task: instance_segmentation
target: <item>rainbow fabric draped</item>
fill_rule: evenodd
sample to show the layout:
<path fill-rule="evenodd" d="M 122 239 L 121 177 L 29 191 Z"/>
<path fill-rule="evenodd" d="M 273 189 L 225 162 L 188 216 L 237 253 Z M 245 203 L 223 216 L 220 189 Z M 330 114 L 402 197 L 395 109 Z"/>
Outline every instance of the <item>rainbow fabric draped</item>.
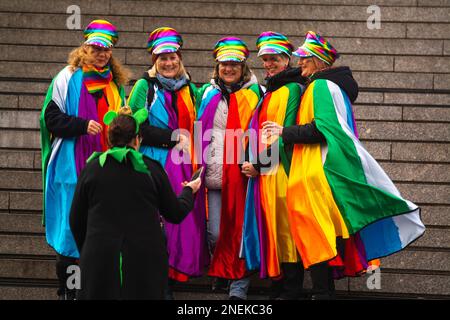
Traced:
<path fill-rule="evenodd" d="M 259 87 L 257 83 L 230 94 L 228 108 L 228 114 L 226 128 L 228 132 L 225 136 L 224 146 L 221 215 L 219 236 L 215 248 L 208 275 L 218 277 L 230 279 L 242 279 L 246 274 L 245 261 L 240 258 L 240 253 L 244 216 L 245 196 L 247 180 L 241 172 L 239 164 L 244 155 L 244 133 L 247 129 L 251 118 L 260 100 Z M 204 88 L 198 112 L 198 119 L 201 123 L 203 132 L 213 128 L 215 113 L 219 103 L 223 99 L 221 91 L 208 83 Z M 207 154 L 208 142 L 202 140 L 202 155 Z M 204 159 L 200 162 L 206 167 Z"/>
<path fill-rule="evenodd" d="M 162 89 L 153 83 L 154 97 L 152 104 L 148 107 L 147 100 L 147 94 L 149 89 L 147 80 L 140 78 L 130 94 L 128 102 L 134 112 L 139 108 L 146 107 L 149 112 L 149 119 L 150 125 L 166 129 L 179 130 L 185 130 L 185 134 L 189 134 L 191 138 L 191 148 L 189 152 L 179 151 L 175 148 L 171 149 L 142 145 L 140 151 L 145 155 L 159 162 L 165 169 L 172 187 L 177 195 L 182 191 L 182 182 L 190 181 L 193 171 L 198 167 L 194 157 L 194 122 L 196 115 L 195 105 L 190 90 L 195 90 L 190 84 L 183 87 L 172 95 L 172 92 Z M 194 208 L 180 224 L 174 224 L 164 221 L 169 259 L 170 277 L 185 282 L 190 276 L 202 276 L 205 267 L 209 262 L 208 252 L 206 242 L 206 216 L 204 194 L 201 190 L 196 195 Z M 176 112 L 173 105 L 176 101 Z"/>
<path fill-rule="evenodd" d="M 346 244 L 353 253 L 359 252 L 363 256 L 358 259 L 368 261 L 389 255 L 402 249 L 422 235 L 425 229 L 420 217 L 420 208 L 408 200 L 403 199 L 391 180 L 358 140 L 350 102 L 344 91 L 331 81 L 319 79 L 312 82 L 308 87 L 303 96 L 297 121 L 300 125 L 309 123 L 314 119 L 319 130 L 326 138 L 326 145 L 312 144 L 296 144 L 293 151 L 287 198 L 293 236 L 305 267 L 333 259 L 337 256 L 336 237 L 353 240 Z"/>
<path fill-rule="evenodd" d="M 278 277 L 280 273 L 280 262 L 297 262 L 298 260 L 295 244 L 290 233 L 286 196 L 290 166 L 290 156 L 285 150 L 282 139 L 276 141 L 279 149 L 280 162 L 272 167 L 269 172 L 250 179 L 247 188 L 245 211 L 243 251 L 248 270 L 260 269 L 260 277 Z M 301 86 L 297 83 L 290 83 L 275 91 L 266 93 L 261 107 L 255 113 L 251 121 L 251 128 L 258 132 L 257 141 L 250 141 L 249 150 L 251 163 L 273 140 L 264 145 L 261 135 L 262 122 L 267 121 L 274 121 L 285 126 L 294 125 L 302 90 Z"/>
<path fill-rule="evenodd" d="M 103 115 L 110 110 L 118 110 L 123 104 L 125 94 L 123 88 L 117 86 L 113 80 L 103 89 L 104 94 L 97 104 L 94 98 L 89 92 L 83 80 L 83 72 L 81 68 L 74 71 L 67 65 L 53 80 L 47 92 L 40 117 L 42 160 L 44 207 L 43 214 L 43 223 L 46 227 L 46 236 L 48 244 L 61 255 L 78 258 L 79 254 L 70 229 L 68 217 L 78 175 L 84 167 L 88 158 L 94 151 L 106 151 L 106 127 L 103 122 Z M 71 138 L 66 138 L 52 137 L 46 126 L 45 119 L 45 111 L 50 101 L 54 101 L 60 110 L 68 115 L 98 121 L 104 128 L 101 134 L 93 136 L 87 135 Z"/>

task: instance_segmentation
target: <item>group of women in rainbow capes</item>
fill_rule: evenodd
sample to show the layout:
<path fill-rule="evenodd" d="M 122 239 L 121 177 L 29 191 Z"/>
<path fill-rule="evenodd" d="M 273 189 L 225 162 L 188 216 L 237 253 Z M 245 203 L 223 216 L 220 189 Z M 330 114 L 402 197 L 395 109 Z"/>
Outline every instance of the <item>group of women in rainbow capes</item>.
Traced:
<path fill-rule="evenodd" d="M 260 83 L 247 64 L 249 49 L 242 39 L 230 36 L 218 40 L 212 52 L 215 64 L 211 81 L 197 88 L 183 66 L 181 36 L 174 28 L 162 27 L 151 32 L 147 44 L 152 66 L 135 84 L 126 101 L 124 86 L 128 73 L 111 53 L 119 35 L 115 26 L 104 20 L 94 20 L 84 30 L 85 42 L 71 53 L 68 65 L 53 80 L 46 97 L 41 116 L 44 192 L 44 219 L 48 244 L 57 251 L 57 271 L 60 282 L 59 295 L 74 295 L 65 285 L 67 265 L 76 263 L 81 254 L 69 227 L 69 212 L 78 177 L 93 152 L 105 152 L 108 148 L 104 115 L 128 105 L 134 113 L 146 108 L 149 117 L 140 127 L 141 153 L 158 162 L 164 168 L 174 192 L 178 194 L 196 169 L 203 166 L 202 185 L 196 194 L 193 209 L 181 223 L 172 223 L 162 218 L 169 264 L 168 277 L 179 282 L 206 274 L 215 278 L 215 287 L 229 283 L 230 299 L 246 299 L 252 273 L 259 272 L 259 277 L 272 279 L 273 299 L 297 299 L 301 297 L 304 269 L 310 270 L 313 284 L 312 299 L 334 298 L 334 279 L 362 274 L 380 258 L 401 250 L 424 233 L 419 207 L 402 197 L 396 187 L 359 140 L 352 107 L 358 95 L 358 87 L 349 68 L 332 66 L 339 54 L 331 44 L 317 33 L 309 31 L 303 44 L 296 50 L 285 35 L 270 31 L 260 33 L 256 43 L 257 54 L 266 72 L 265 84 Z M 291 56 L 298 57 L 298 67 L 292 66 Z M 161 294 L 149 298 L 163 299 Z"/>

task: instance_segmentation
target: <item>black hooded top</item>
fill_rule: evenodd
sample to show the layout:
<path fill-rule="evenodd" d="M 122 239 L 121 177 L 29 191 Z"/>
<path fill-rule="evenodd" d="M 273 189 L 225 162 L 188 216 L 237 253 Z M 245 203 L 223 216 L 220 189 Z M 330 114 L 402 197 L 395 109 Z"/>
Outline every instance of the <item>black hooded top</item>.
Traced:
<path fill-rule="evenodd" d="M 321 79 L 330 80 L 344 90 L 350 99 L 351 103 L 355 102 L 358 95 L 358 84 L 353 78 L 351 70 L 347 67 L 343 66 L 329 69 L 315 74 L 310 77 L 309 82 L 311 84 L 314 80 Z M 311 144 L 325 142 L 325 138 L 322 133 L 318 130 L 314 121 L 304 125 L 296 125 L 284 128 L 283 130 L 282 137 L 285 144 L 301 143 L 306 144 Z"/>

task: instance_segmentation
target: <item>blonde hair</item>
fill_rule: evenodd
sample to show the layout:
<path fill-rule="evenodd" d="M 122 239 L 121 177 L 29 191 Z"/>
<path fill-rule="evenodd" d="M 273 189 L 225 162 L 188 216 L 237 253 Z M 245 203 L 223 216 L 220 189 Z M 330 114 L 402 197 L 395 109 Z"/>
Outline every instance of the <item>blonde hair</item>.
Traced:
<path fill-rule="evenodd" d="M 90 65 L 95 62 L 86 50 L 86 46 L 81 44 L 81 46 L 72 50 L 69 54 L 67 62 L 71 67 L 73 72 L 77 68 L 81 68 L 85 65 Z M 128 83 L 131 76 L 131 71 L 120 63 L 118 59 L 111 55 L 109 62 L 113 76 L 114 81 L 115 80 L 116 84 L 120 86 Z"/>
<path fill-rule="evenodd" d="M 190 79 L 189 75 L 186 70 L 183 63 L 181 58 L 179 56 L 179 69 L 175 77 L 177 79 L 183 76 L 187 78 L 188 79 Z M 158 55 L 158 56 L 155 61 L 155 62 L 151 68 L 148 72 L 149 76 L 153 78 L 156 77 L 157 74 L 161 74 L 160 73 L 157 66 L 157 62 L 159 58 L 160 55 Z"/>
<path fill-rule="evenodd" d="M 252 72 L 248 65 L 247 65 L 246 61 L 245 61 L 241 63 L 242 69 L 242 75 L 240 80 L 241 80 L 245 83 L 246 83 L 250 81 L 252 76 Z M 215 67 L 212 75 L 212 79 L 218 79 L 219 77 L 219 70 L 218 72 L 220 62 L 218 62 Z"/>

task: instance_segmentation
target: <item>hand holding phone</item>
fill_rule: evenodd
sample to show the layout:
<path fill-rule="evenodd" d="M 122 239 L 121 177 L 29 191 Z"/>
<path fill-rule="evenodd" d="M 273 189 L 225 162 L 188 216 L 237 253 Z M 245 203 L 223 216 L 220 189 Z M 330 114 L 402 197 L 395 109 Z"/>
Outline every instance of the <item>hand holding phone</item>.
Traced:
<path fill-rule="evenodd" d="M 199 177 L 200 177 L 203 171 L 203 167 L 201 167 L 197 169 L 192 176 L 190 181 L 194 181 L 195 180 Z"/>

